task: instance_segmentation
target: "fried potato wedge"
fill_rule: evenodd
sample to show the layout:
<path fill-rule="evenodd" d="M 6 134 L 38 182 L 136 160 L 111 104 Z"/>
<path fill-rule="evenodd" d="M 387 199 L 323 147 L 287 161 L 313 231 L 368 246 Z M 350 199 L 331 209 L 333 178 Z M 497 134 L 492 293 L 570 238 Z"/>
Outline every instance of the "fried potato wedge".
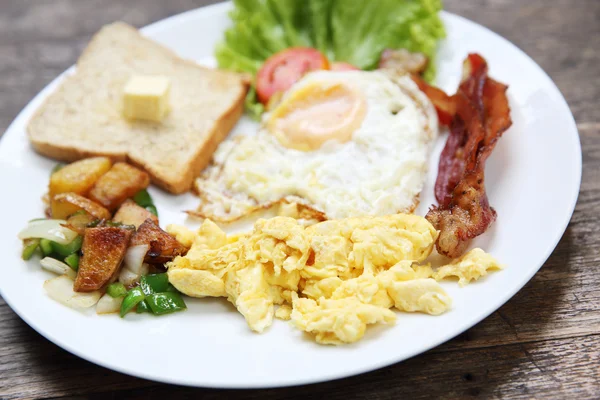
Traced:
<path fill-rule="evenodd" d="M 118 162 L 113 165 L 112 168 L 97 181 L 89 193 L 89 198 L 112 211 L 119 207 L 126 199 L 132 197 L 139 191 L 149 186 L 150 180 L 149 175 L 143 171 L 126 163 Z"/>
<path fill-rule="evenodd" d="M 82 250 L 83 255 L 80 261 L 78 273 L 74 283 L 74 290 L 77 292 L 89 292 L 97 290 L 101 288 L 111 280 L 118 272 L 126 252 L 134 230 L 107 226 L 105 227 L 87 228 L 83 239 Z"/>
<path fill-rule="evenodd" d="M 132 225 L 136 227 L 136 229 L 148 219 L 150 219 L 156 224 L 158 224 L 158 217 L 153 214 L 144 208 L 140 206 L 133 201 L 128 198 L 120 207 L 114 216 L 113 219 L 114 222 L 118 222 L 127 225 Z"/>
<path fill-rule="evenodd" d="M 136 232 L 132 237 L 131 244 L 133 246 L 145 244 L 149 245 L 149 250 L 147 253 L 144 261 L 151 264 L 162 264 L 171 260 L 177 256 L 186 254 L 188 249 L 168 233 L 163 230 L 151 219 L 148 219 L 141 224 Z"/>
<path fill-rule="evenodd" d="M 76 232 L 82 236 L 85 234 L 85 230 L 92 225 L 96 225 L 100 222 L 99 219 L 93 216 L 86 212 L 87 213 L 76 213 L 70 216 L 67 220 L 65 226 L 70 229 Z"/>
<path fill-rule="evenodd" d="M 85 211 L 89 214 L 97 219 L 111 219 L 111 212 L 99 204 L 76 193 L 70 192 L 68 193 L 61 193 L 53 197 L 51 203 L 51 210 L 52 218 L 59 219 L 66 219 L 70 216 L 81 210 Z"/>
<path fill-rule="evenodd" d="M 99 178 L 111 169 L 112 164 L 110 159 L 106 157 L 93 157 L 74 162 L 63 167 L 51 175 L 49 186 L 49 192 L 51 197 L 57 194 L 69 192 L 85 195 L 94 185 Z"/>

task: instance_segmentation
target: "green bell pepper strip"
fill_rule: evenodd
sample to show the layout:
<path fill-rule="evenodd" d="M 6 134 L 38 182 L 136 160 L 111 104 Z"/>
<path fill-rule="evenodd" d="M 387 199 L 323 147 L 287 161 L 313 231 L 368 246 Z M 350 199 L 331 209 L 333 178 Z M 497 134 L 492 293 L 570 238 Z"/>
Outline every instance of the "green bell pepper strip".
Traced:
<path fill-rule="evenodd" d="M 107 292 L 113 298 L 123 297 L 127 295 L 127 290 L 124 284 L 123 284 L 119 282 L 115 282 L 108 285 L 106 293 Z"/>
<path fill-rule="evenodd" d="M 141 189 L 133 198 L 133 199 L 139 206 L 143 207 L 147 207 L 153 205 L 154 205 L 154 203 L 150 195 L 146 189 Z"/>
<path fill-rule="evenodd" d="M 53 250 L 52 241 L 51 241 L 47 239 L 41 239 L 40 242 L 40 247 L 44 256 L 48 256 L 53 253 Z"/>
<path fill-rule="evenodd" d="M 149 205 L 145 207 L 145 209 L 154 215 L 158 217 L 158 212 L 156 207 L 154 206 L 156 205 Z"/>
<path fill-rule="evenodd" d="M 180 293 L 169 281 L 166 291 L 167 292 L 171 292 Z"/>
<path fill-rule="evenodd" d="M 146 301 L 144 300 L 137 304 L 136 311 L 136 313 L 140 314 L 143 313 L 150 313 L 151 311 L 148 306 Z"/>
<path fill-rule="evenodd" d="M 146 302 L 148 306 L 154 315 L 161 315 L 179 311 L 184 310 L 187 308 L 183 299 L 179 293 L 171 292 L 166 292 L 162 293 L 158 293 L 152 294 L 146 298 Z"/>
<path fill-rule="evenodd" d="M 159 273 L 157 274 L 153 274 L 145 275 L 140 278 L 140 286 L 146 296 L 157 293 L 165 292 L 169 289 L 169 284 L 168 277 L 166 273 Z"/>
<path fill-rule="evenodd" d="M 106 221 L 103 223 L 107 226 L 111 227 L 115 227 L 132 230 L 136 231 L 136 227 L 133 225 L 124 224 L 120 222 L 110 221 Z"/>
<path fill-rule="evenodd" d="M 60 244 L 52 241 L 51 246 L 54 252 L 61 256 L 66 257 L 80 250 L 83 242 L 83 236 L 79 235 L 69 243 L 65 245 Z"/>
<path fill-rule="evenodd" d="M 79 262 L 80 258 L 78 254 L 77 253 L 73 253 L 68 256 L 64 259 L 64 262 L 72 269 L 76 272 L 78 271 L 79 267 Z"/>
<path fill-rule="evenodd" d="M 90 214 L 86 211 L 82 209 L 83 210 L 79 210 L 69 216 L 70 217 L 78 216 L 83 215 L 88 215 Z"/>
<path fill-rule="evenodd" d="M 153 200 L 150 195 L 146 189 L 143 189 L 137 193 L 132 199 L 140 206 L 144 208 L 155 216 L 159 216 L 155 205 L 154 204 Z"/>
<path fill-rule="evenodd" d="M 25 260 L 30 260 L 33 255 L 38 248 L 40 244 L 40 239 L 27 239 L 23 241 L 22 259 Z"/>
<path fill-rule="evenodd" d="M 60 163 L 58 163 L 53 167 L 51 171 L 51 175 L 57 172 L 62 169 L 65 165 Z"/>
<path fill-rule="evenodd" d="M 101 220 L 97 219 L 87 224 L 86 227 L 91 228 L 96 227 L 100 224 Z"/>
<path fill-rule="evenodd" d="M 123 300 L 120 311 L 120 316 L 123 317 L 141 302 L 145 299 L 144 293 L 139 286 L 133 288 L 127 292 L 127 294 Z"/>

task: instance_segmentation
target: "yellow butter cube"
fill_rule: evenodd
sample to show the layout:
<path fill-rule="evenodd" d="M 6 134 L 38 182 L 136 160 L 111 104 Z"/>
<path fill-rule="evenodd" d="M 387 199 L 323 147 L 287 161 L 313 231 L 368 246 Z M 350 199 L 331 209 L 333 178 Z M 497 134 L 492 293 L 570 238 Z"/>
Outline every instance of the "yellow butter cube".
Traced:
<path fill-rule="evenodd" d="M 163 76 L 147 76 L 137 75 L 130 78 L 125 87 L 124 92 L 124 116 L 130 119 L 138 119 L 159 122 L 169 113 L 169 96 L 170 82 L 168 78 Z"/>

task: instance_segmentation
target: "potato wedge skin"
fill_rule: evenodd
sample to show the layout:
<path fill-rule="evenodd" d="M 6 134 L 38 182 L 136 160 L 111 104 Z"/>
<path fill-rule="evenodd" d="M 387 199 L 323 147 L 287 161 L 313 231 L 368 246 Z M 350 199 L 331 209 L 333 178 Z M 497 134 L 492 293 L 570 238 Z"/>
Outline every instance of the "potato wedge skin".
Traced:
<path fill-rule="evenodd" d="M 149 186 L 150 182 L 149 175 L 143 171 L 126 163 L 119 162 L 114 164 L 110 170 L 98 179 L 90 191 L 88 197 L 113 212 L 117 208 L 128 198 L 132 197 L 139 191 Z"/>
<path fill-rule="evenodd" d="M 86 228 L 83 241 L 82 248 L 83 255 L 80 260 L 78 273 L 74 283 L 74 290 L 77 292 L 89 292 L 100 289 L 111 280 L 111 278 L 119 272 L 119 268 L 126 253 L 130 240 L 133 234 L 133 230 L 116 227 L 95 227 L 97 228 Z"/>
<path fill-rule="evenodd" d="M 76 214 L 72 215 L 68 218 L 65 226 L 83 236 L 85 235 L 85 231 L 89 226 L 95 222 L 99 222 L 98 219 L 90 214 L 86 213 L 87 214 Z"/>
<path fill-rule="evenodd" d="M 72 192 L 81 195 L 85 195 L 94 185 L 99 178 L 111 169 L 112 163 L 110 159 L 106 157 L 93 157 L 74 162 L 65 166 L 51 175 L 49 186 L 49 192 L 51 197 L 61 193 Z"/>
<path fill-rule="evenodd" d="M 140 206 L 133 201 L 128 198 L 119 208 L 115 214 L 113 218 L 113 222 L 119 222 L 126 225 L 134 225 L 137 229 L 142 223 L 148 219 L 150 219 L 156 224 L 158 224 L 158 217 L 153 214 L 144 208 Z"/>
<path fill-rule="evenodd" d="M 56 219 L 66 219 L 71 215 L 78 211 L 83 210 L 98 219 L 111 219 L 111 212 L 99 204 L 82 196 L 72 192 L 68 193 L 61 193 L 55 196 L 54 197 L 51 202 L 51 209 L 52 217 Z"/>
<path fill-rule="evenodd" d="M 144 261 L 150 264 L 162 264 L 170 261 L 177 256 L 186 254 L 188 249 L 180 243 L 172 236 L 163 230 L 155 223 L 150 219 L 148 219 L 141 224 L 131 240 L 131 246 L 149 244 L 149 250 L 146 255 Z"/>

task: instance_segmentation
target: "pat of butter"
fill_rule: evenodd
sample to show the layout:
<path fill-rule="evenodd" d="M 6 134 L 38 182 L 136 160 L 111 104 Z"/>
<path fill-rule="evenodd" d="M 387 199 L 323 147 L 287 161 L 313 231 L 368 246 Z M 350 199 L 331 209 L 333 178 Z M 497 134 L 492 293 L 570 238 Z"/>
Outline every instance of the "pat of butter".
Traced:
<path fill-rule="evenodd" d="M 130 119 L 139 119 L 160 122 L 168 113 L 170 109 L 169 104 L 169 96 L 170 82 L 168 78 L 163 76 L 145 76 L 137 75 L 130 78 L 125 87 L 124 92 L 124 116 Z"/>

